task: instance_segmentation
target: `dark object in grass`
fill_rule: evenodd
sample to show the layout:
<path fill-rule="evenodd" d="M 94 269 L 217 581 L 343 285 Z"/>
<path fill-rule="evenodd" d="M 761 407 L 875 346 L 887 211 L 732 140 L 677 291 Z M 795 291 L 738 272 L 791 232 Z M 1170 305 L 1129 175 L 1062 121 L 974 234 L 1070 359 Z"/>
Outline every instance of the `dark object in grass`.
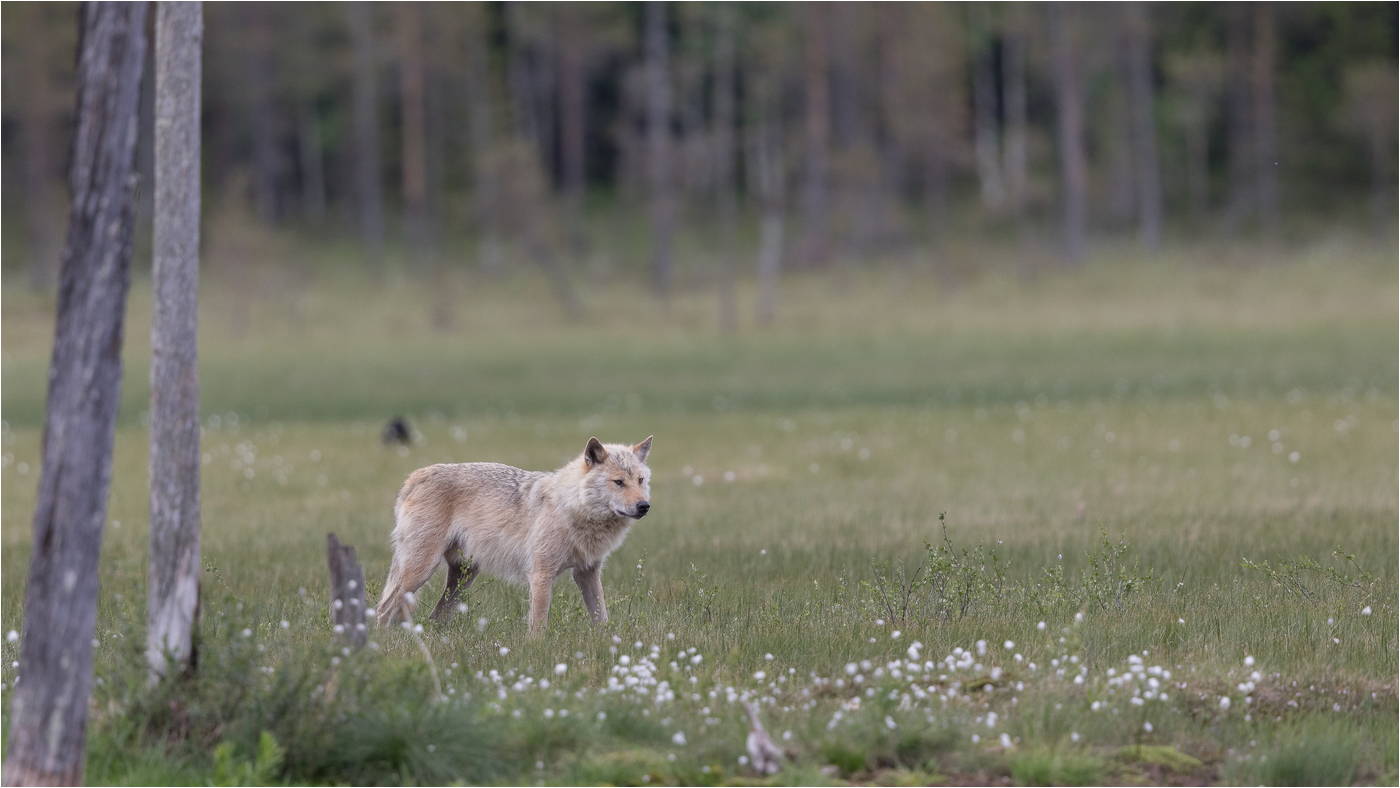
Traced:
<path fill-rule="evenodd" d="M 327 533 L 328 560 L 331 583 L 331 616 L 336 638 L 356 649 L 363 647 L 367 641 L 364 577 L 363 568 L 358 564 L 354 547 L 349 545 L 342 545 L 334 533 Z"/>
<path fill-rule="evenodd" d="M 381 434 L 381 438 L 385 445 L 402 445 L 406 446 L 412 444 L 412 437 L 411 430 L 405 418 L 397 415 L 386 424 Z"/>

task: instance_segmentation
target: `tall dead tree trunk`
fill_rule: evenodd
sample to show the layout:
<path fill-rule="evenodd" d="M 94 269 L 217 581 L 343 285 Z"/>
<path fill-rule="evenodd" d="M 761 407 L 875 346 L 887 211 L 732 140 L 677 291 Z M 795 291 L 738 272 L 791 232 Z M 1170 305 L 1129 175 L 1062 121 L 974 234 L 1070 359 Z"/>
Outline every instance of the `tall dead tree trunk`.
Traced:
<path fill-rule="evenodd" d="M 992 44 L 992 27 L 990 10 L 986 2 L 973 2 L 967 7 L 970 19 L 973 101 L 974 150 L 980 186 L 981 201 L 984 208 L 996 210 L 1001 208 L 1005 200 L 1005 190 L 1001 169 L 998 137 L 995 62 Z"/>
<path fill-rule="evenodd" d="M 1225 215 L 1226 232 L 1235 233 L 1246 220 L 1254 204 L 1253 153 L 1250 91 L 1250 24 L 1248 3 L 1232 2 L 1226 12 L 1227 40 L 1226 52 L 1228 165 L 1229 196 Z"/>
<path fill-rule="evenodd" d="M 585 181 L 586 105 L 585 96 L 586 78 L 584 44 L 582 36 L 583 4 L 564 3 L 558 6 L 557 31 L 560 144 L 560 157 L 567 243 L 576 258 L 584 255 L 584 239 L 582 213 Z"/>
<path fill-rule="evenodd" d="M 808 1 L 804 10 L 805 36 L 806 149 L 804 200 L 804 237 L 801 245 L 803 261 L 809 265 L 823 265 L 829 260 L 829 194 L 830 100 L 827 10 L 823 2 Z"/>
<path fill-rule="evenodd" d="M 495 123 L 490 87 L 489 33 L 487 16 L 479 4 L 468 4 L 466 8 L 469 15 L 466 87 L 469 117 L 468 126 L 475 204 L 478 226 L 478 264 L 486 272 L 499 271 L 502 262 L 498 175 L 495 158 Z"/>
<path fill-rule="evenodd" d="M 1065 255 L 1069 263 L 1078 263 L 1084 257 L 1086 230 L 1087 176 L 1083 115 L 1083 95 L 1073 29 L 1077 20 L 1077 8 L 1069 2 L 1055 2 L 1050 9 L 1053 44 L 1054 71 L 1058 121 L 1058 143 L 1060 167 Z"/>
<path fill-rule="evenodd" d="M 1276 42 L 1274 3 L 1265 1 L 1252 4 L 1254 19 L 1254 47 L 1252 61 L 1253 122 L 1256 184 L 1255 188 L 1260 225 L 1265 235 L 1272 238 L 1277 236 L 1280 224 L 1277 152 L 1275 142 L 1275 101 L 1274 78 Z"/>
<path fill-rule="evenodd" d="M 376 79 L 377 61 L 370 18 L 371 8 L 366 0 L 352 0 L 346 4 L 347 18 L 354 54 L 353 120 L 354 124 L 356 185 L 358 204 L 358 222 L 369 270 L 376 276 L 382 274 L 384 259 L 384 228 Z"/>
<path fill-rule="evenodd" d="M 427 182 L 425 164 L 425 89 L 421 8 L 416 0 L 407 0 L 396 4 L 399 42 L 402 132 L 401 159 L 405 238 L 410 266 L 421 271 L 425 266 L 427 254 Z"/>
<path fill-rule="evenodd" d="M 653 288 L 658 296 L 665 300 L 669 297 L 673 276 L 672 249 L 675 217 L 671 133 L 671 95 L 667 22 L 667 4 L 659 0 L 646 4 L 644 42 L 646 63 L 648 168 L 651 201 L 652 267 Z"/>
<path fill-rule="evenodd" d="M 718 4 L 715 11 L 716 39 L 714 70 L 713 133 L 715 180 L 720 236 L 719 265 L 719 327 L 722 332 L 731 333 L 737 326 L 735 282 L 735 227 L 737 220 L 735 170 L 734 164 L 735 152 L 735 52 L 733 8 L 727 4 Z"/>
<path fill-rule="evenodd" d="M 200 581 L 200 448 L 199 385 L 197 361 L 200 163 L 201 54 L 203 34 L 202 4 L 196 2 L 161 2 L 157 7 L 156 42 L 156 94 L 152 357 L 150 373 L 150 557 L 148 573 L 147 658 L 154 680 L 193 664 L 193 629 L 198 613 Z"/>
<path fill-rule="evenodd" d="M 1022 17 L 1025 9 L 1017 5 L 1010 12 L 1013 17 L 1007 27 L 1003 41 L 1002 60 L 1005 127 L 1003 161 L 1008 207 L 1017 219 L 1021 218 L 1025 202 L 1028 179 L 1028 139 L 1026 73 L 1026 33 Z"/>
<path fill-rule="evenodd" d="M 753 150 L 760 196 L 763 205 L 757 273 L 756 321 L 763 326 L 771 324 L 776 312 L 777 286 L 781 272 L 784 246 L 785 190 L 785 172 L 783 138 L 777 92 L 777 77 L 770 77 L 766 86 L 755 85 L 759 94 L 755 99 L 757 122 L 754 129 Z"/>
<path fill-rule="evenodd" d="M 1150 251 L 1155 251 L 1160 247 L 1163 221 L 1163 202 L 1157 144 L 1149 10 L 1144 2 L 1131 2 L 1127 8 L 1127 49 L 1129 88 L 1133 133 L 1134 180 L 1136 184 L 1140 243 Z"/>
<path fill-rule="evenodd" d="M 19 673 L 25 679 L 14 689 L 3 777 L 5 785 L 79 785 L 83 780 L 88 703 L 92 681 L 92 648 L 98 597 L 98 566 L 111 474 L 111 460 L 122 367 L 120 355 L 132 249 L 138 102 L 145 49 L 145 2 L 83 4 L 79 14 L 80 45 L 71 180 L 73 200 L 60 277 L 32 555 L 27 583 Z"/>

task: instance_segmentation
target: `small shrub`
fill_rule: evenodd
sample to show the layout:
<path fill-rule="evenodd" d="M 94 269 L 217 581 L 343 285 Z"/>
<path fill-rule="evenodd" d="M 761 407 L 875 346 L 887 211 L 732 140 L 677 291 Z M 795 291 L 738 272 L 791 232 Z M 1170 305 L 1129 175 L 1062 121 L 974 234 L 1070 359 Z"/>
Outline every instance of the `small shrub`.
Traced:
<path fill-rule="evenodd" d="M 1076 751 L 1058 752 L 1044 747 L 1011 754 L 1010 763 L 1011 775 L 1016 782 L 1023 785 L 1093 785 L 1101 783 L 1104 777 L 1104 765 L 1102 761 L 1088 754 Z"/>

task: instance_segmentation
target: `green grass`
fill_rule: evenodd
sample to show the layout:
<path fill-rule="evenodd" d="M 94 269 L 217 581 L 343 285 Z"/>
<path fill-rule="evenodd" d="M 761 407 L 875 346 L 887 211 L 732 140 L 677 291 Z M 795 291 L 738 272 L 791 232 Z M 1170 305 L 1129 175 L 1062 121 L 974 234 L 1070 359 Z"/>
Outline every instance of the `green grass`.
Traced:
<path fill-rule="evenodd" d="M 245 293 L 211 276 L 204 292 L 201 362 L 204 411 L 203 537 L 206 658 L 195 683 L 151 697 L 130 678 L 144 617 L 147 496 L 144 408 L 150 287 L 137 281 L 128 331 L 126 380 L 102 562 L 97 695 L 88 780 L 125 784 L 259 778 L 262 731 L 284 752 L 277 780 L 369 782 L 718 783 L 759 779 L 739 763 L 748 727 L 726 688 L 759 698 L 767 728 L 796 759 L 771 785 L 841 779 L 903 784 L 949 775 L 1031 784 L 1190 779 L 1277 784 L 1396 781 L 1397 355 L 1394 255 L 1338 242 L 1299 249 L 1264 263 L 1208 248 L 1152 261 L 1102 259 L 1079 272 L 1025 280 L 993 274 L 950 289 L 909 266 L 878 267 L 839 286 L 816 275 L 787 282 L 776 327 L 716 334 L 709 295 L 691 292 L 662 309 L 625 281 L 586 285 L 589 319 L 570 326 L 532 279 L 453 279 L 458 308 L 450 331 L 431 330 L 423 289 L 406 279 L 374 289 L 315 266 L 290 289 Z M 357 548 L 372 596 L 387 573 L 392 500 L 407 473 L 429 462 L 491 460 L 540 469 L 560 465 L 592 435 L 620 442 L 655 434 L 653 508 L 611 560 L 603 580 L 613 621 L 590 627 L 571 583 L 559 584 L 545 638 L 526 637 L 524 590 L 488 580 L 471 590 L 468 613 L 423 632 L 450 701 L 436 705 L 419 643 L 402 631 L 375 632 L 377 649 L 348 657 L 330 649 L 324 540 L 329 530 Z M 51 303 L 9 287 L 3 293 L 3 628 L 19 629 L 37 472 Z M 892 620 L 871 564 L 914 571 L 944 514 L 953 550 L 995 549 L 1003 586 L 979 585 L 967 614 L 937 615 L 927 599 Z M 1339 545 L 1376 581 L 1360 589 L 1309 576 L 1306 599 L 1240 564 L 1307 557 L 1331 567 Z M 656 646 L 656 674 L 677 697 L 604 692 L 623 654 L 646 659 Z M 1094 567 L 1104 534 L 1151 583 L 1120 598 Z M 985 639 L 983 668 L 921 670 L 914 694 L 904 660 L 914 640 L 933 662 Z M 1131 654 L 1170 672 L 1167 700 L 1129 701 L 1148 679 L 1119 684 Z M 403 453 L 379 444 L 378 428 L 395 413 L 411 415 L 422 439 Z M 18 646 L 5 643 L 2 678 L 12 692 Z M 442 729 L 474 730 L 472 747 L 432 738 Z M 423 591 L 430 604 L 441 591 L 441 573 Z"/>

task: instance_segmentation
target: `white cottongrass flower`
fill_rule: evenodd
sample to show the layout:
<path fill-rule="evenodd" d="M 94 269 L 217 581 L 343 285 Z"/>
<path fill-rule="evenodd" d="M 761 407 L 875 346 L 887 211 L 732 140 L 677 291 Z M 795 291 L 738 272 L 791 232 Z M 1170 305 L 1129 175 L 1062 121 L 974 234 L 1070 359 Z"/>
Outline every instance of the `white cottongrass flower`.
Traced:
<path fill-rule="evenodd" d="M 412 630 L 417 634 L 422 634 L 424 630 L 422 624 L 416 624 Z"/>
<path fill-rule="evenodd" d="M 484 631 L 488 624 L 488 619 L 485 617 L 479 617 L 477 624 L 478 631 L 480 632 Z"/>
<path fill-rule="evenodd" d="M 1077 623 L 1081 623 L 1084 617 L 1082 612 L 1078 612 L 1075 614 L 1074 621 Z"/>
<path fill-rule="evenodd" d="M 849 675 L 853 676 L 858 672 L 859 668 L 856 663 L 852 662 L 853 663 L 847 663 L 845 667 L 845 672 Z"/>
<path fill-rule="evenodd" d="M 1251 656 L 1246 656 L 1244 660 L 1244 666 L 1248 668 L 1248 667 L 1252 667 L 1255 663 L 1255 659 Z"/>
<path fill-rule="evenodd" d="M 289 621 L 283 619 L 280 623 L 280 627 L 283 629 L 289 629 L 290 625 Z"/>
<path fill-rule="evenodd" d="M 1362 609 L 1361 614 L 1364 616 L 1368 616 L 1372 614 L 1372 608 L 1369 606 L 1367 606 Z M 14 635 L 13 631 L 9 634 Z"/>
<path fill-rule="evenodd" d="M 1045 631 L 1046 627 L 1046 623 L 1044 621 L 1040 621 L 1037 625 L 1037 630 L 1041 631 Z"/>
<path fill-rule="evenodd" d="M 6 634 L 6 639 L 8 643 L 14 643 L 18 642 L 19 638 L 19 633 L 15 630 L 11 630 Z M 1369 614 L 1369 607 L 1368 609 L 1367 609 Z"/>
<path fill-rule="evenodd" d="M 884 619 L 879 619 L 877 618 L 876 622 L 877 626 L 884 626 L 885 622 Z"/>
<path fill-rule="evenodd" d="M 754 680 L 763 681 L 766 677 L 766 672 L 761 670 L 755 672 L 753 675 Z"/>
<path fill-rule="evenodd" d="M 765 661 L 773 661 L 775 658 L 773 654 L 771 653 L 766 653 L 764 657 Z"/>
<path fill-rule="evenodd" d="M 251 629 L 246 628 L 241 631 L 242 637 L 251 637 L 252 633 Z"/>
<path fill-rule="evenodd" d="M 1000 736 L 1000 742 L 1003 749 L 1010 749 L 1012 746 L 1012 742 L 1011 738 L 1008 733 L 1002 733 Z"/>
<path fill-rule="evenodd" d="M 543 714 L 546 719 L 550 719 L 554 717 L 555 713 L 552 708 L 545 708 Z"/>
<path fill-rule="evenodd" d="M 1015 649 L 1015 642 L 1008 640 L 1004 644 L 1004 648 L 1009 651 Z"/>
<path fill-rule="evenodd" d="M 554 670 L 555 675 L 563 675 L 567 672 L 568 668 L 567 663 L 559 663 L 555 665 Z"/>
<path fill-rule="evenodd" d="M 887 715 L 885 718 L 884 722 L 887 728 L 893 730 L 897 728 L 898 726 L 891 716 Z"/>
<path fill-rule="evenodd" d="M 1153 727 L 1151 721 L 1145 721 L 1143 725 L 1144 732 L 1150 733 L 1153 731 Z"/>
<path fill-rule="evenodd" d="M 599 711 L 597 715 L 597 720 L 602 721 L 606 720 L 607 716 L 606 712 Z"/>
<path fill-rule="evenodd" d="M 980 736 L 977 734 L 971 734 L 971 740 L 974 745 L 980 743 Z"/>
<path fill-rule="evenodd" d="M 1221 697 L 1219 706 L 1222 711 L 1228 710 L 1231 705 L 1231 701 L 1229 697 Z"/>
<path fill-rule="evenodd" d="M 510 648 L 502 646 L 499 650 L 500 656 L 504 657 L 510 653 Z"/>
<path fill-rule="evenodd" d="M 679 731 L 672 736 L 672 742 L 678 746 L 685 746 L 687 743 L 686 736 L 684 731 Z"/>
<path fill-rule="evenodd" d="M 894 630 L 891 634 L 892 639 L 898 640 L 902 634 L 900 630 Z"/>

